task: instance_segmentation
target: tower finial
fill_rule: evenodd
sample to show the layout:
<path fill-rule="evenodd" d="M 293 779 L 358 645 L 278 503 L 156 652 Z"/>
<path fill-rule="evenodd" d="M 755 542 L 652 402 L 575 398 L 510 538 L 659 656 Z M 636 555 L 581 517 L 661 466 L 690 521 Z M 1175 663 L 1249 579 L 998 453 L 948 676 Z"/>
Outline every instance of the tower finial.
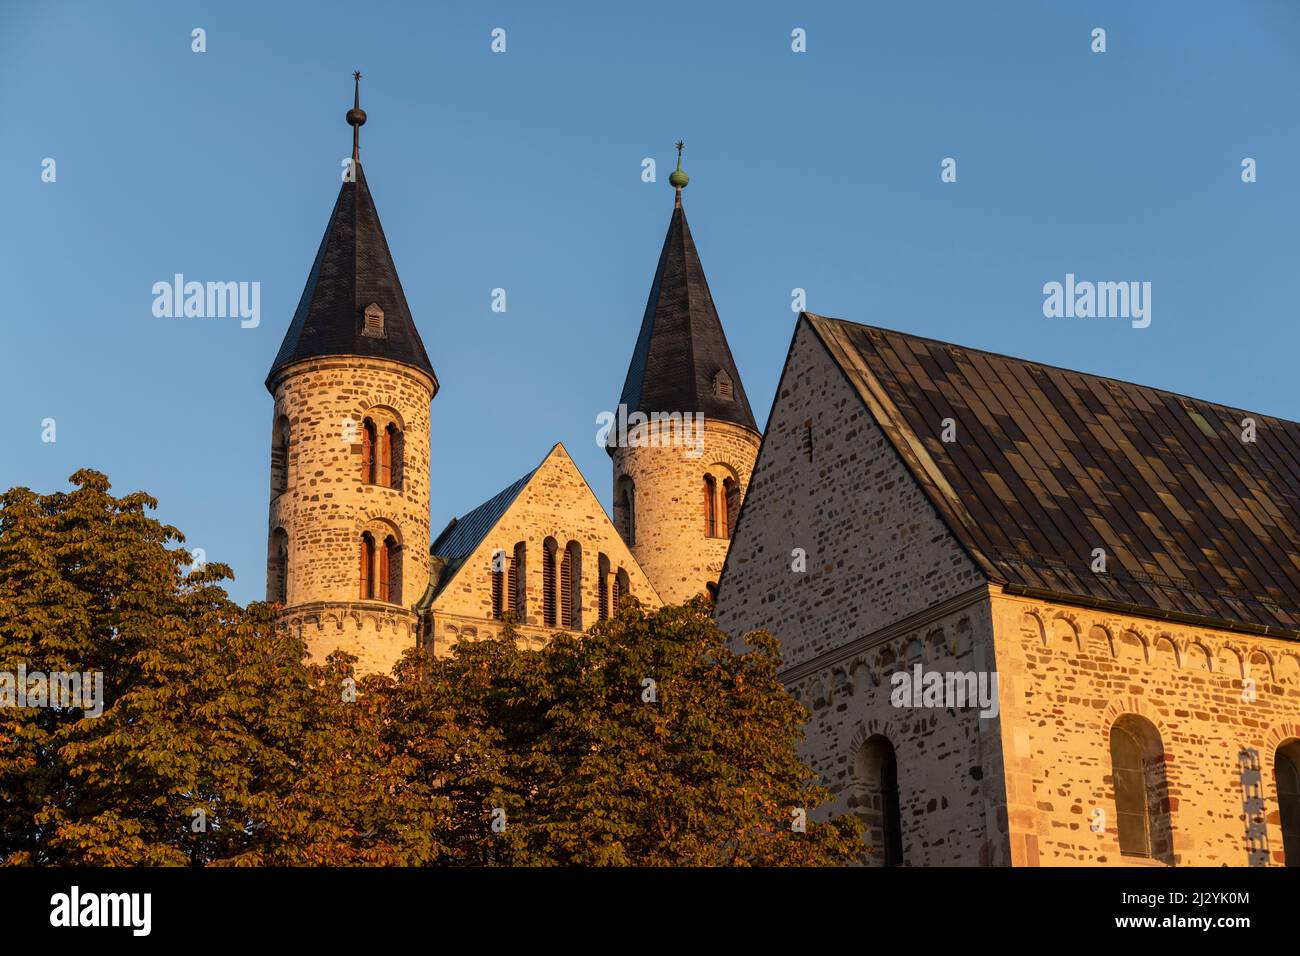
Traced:
<path fill-rule="evenodd" d="M 352 156 L 354 167 L 359 163 L 359 128 L 366 123 L 366 114 L 359 106 L 359 82 L 362 75 L 358 70 L 353 73 L 355 86 L 354 91 L 354 106 L 346 115 L 347 123 L 353 127 L 353 152 Z"/>
<path fill-rule="evenodd" d="M 675 208 L 681 208 L 681 190 L 689 184 L 689 176 L 682 170 L 682 154 L 684 147 L 684 142 L 680 139 L 676 144 L 678 155 L 677 168 L 669 177 L 670 184 L 675 187 Z"/>

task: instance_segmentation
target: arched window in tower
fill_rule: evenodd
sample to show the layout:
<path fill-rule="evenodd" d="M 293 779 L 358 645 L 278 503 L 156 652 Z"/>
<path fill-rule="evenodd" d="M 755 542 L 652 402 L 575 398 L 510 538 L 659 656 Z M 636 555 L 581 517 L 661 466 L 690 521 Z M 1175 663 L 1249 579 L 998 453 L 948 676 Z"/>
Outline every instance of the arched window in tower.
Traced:
<path fill-rule="evenodd" d="M 608 556 L 603 553 L 598 553 L 598 618 L 601 622 L 610 618 L 610 591 L 611 587 L 610 562 Z"/>
<path fill-rule="evenodd" d="M 873 858 L 885 866 L 897 866 L 903 863 L 901 816 L 895 749 L 889 740 L 881 735 L 874 735 L 862 744 L 856 756 L 854 770 L 857 811 L 865 824 L 867 841 L 873 852 Z"/>
<path fill-rule="evenodd" d="M 521 623 L 526 622 L 526 545 L 522 541 L 515 544 L 513 551 L 513 558 L 510 562 L 507 578 L 507 590 L 508 610 L 516 614 Z"/>
<path fill-rule="evenodd" d="M 1300 867 L 1300 739 L 1292 739 L 1278 748 L 1275 754 L 1274 774 L 1281 832 L 1283 841 L 1284 865 L 1288 867 Z"/>
<path fill-rule="evenodd" d="M 570 541 L 566 546 L 561 564 L 560 575 L 560 625 L 567 629 L 581 629 L 581 549 L 577 541 Z"/>
<path fill-rule="evenodd" d="M 618 530 L 626 545 L 630 547 L 634 546 L 636 541 L 635 486 L 632 478 L 625 475 L 619 478 L 616 491 L 615 512 Z"/>
<path fill-rule="evenodd" d="M 277 418 L 273 432 L 273 443 L 271 461 L 271 490 L 273 496 L 284 492 L 288 486 L 288 480 L 290 445 L 290 422 L 287 416 L 282 415 Z"/>
<path fill-rule="evenodd" d="M 1165 759 L 1159 732 L 1148 720 L 1132 714 L 1125 714 L 1116 721 L 1110 732 L 1110 746 L 1117 827 L 1121 855 L 1172 862 L 1172 839 L 1164 765 Z"/>
<path fill-rule="evenodd" d="M 712 391 L 715 396 L 721 399 L 729 401 L 733 400 L 733 387 L 731 378 L 725 370 L 720 369 L 714 374 Z"/>
<path fill-rule="evenodd" d="M 740 508 L 739 482 L 733 477 L 728 476 L 723 479 L 722 507 L 724 516 L 721 525 L 722 535 L 730 539 L 733 535 Z"/>
<path fill-rule="evenodd" d="M 555 627 L 557 620 L 557 557 L 556 553 L 558 548 L 555 539 L 549 537 L 543 542 L 543 624 L 547 627 Z"/>
<path fill-rule="evenodd" d="M 359 560 L 360 590 L 360 599 L 365 600 L 374 599 L 375 542 L 373 537 L 368 531 L 361 535 Z"/>
<path fill-rule="evenodd" d="M 703 481 L 703 500 L 706 537 L 715 537 L 717 533 L 716 508 L 717 504 L 717 491 L 715 478 L 710 474 L 705 474 Z"/>
<path fill-rule="evenodd" d="M 378 600 L 389 601 L 389 562 L 393 540 L 390 536 L 384 540 L 383 545 L 378 551 L 377 560 L 376 584 L 374 590 L 374 595 Z"/>
<path fill-rule="evenodd" d="M 277 527 L 271 534 L 268 551 L 267 602 L 283 604 L 287 602 L 288 568 L 288 536 L 283 527 Z"/>
<path fill-rule="evenodd" d="M 380 553 L 381 567 L 380 582 L 378 592 L 382 599 L 390 603 L 402 604 L 402 573 L 401 548 L 394 536 L 390 535 L 384 539 L 384 546 Z"/>
<path fill-rule="evenodd" d="M 394 439 L 397 433 L 396 426 L 391 423 L 385 426 L 380 436 L 380 447 L 377 459 L 377 471 L 376 484 L 386 487 L 393 487 Z"/>
<path fill-rule="evenodd" d="M 362 452 L 361 479 L 363 483 L 373 483 L 375 475 L 375 461 L 377 449 L 377 437 L 375 423 L 368 417 L 363 419 L 361 432 Z"/>

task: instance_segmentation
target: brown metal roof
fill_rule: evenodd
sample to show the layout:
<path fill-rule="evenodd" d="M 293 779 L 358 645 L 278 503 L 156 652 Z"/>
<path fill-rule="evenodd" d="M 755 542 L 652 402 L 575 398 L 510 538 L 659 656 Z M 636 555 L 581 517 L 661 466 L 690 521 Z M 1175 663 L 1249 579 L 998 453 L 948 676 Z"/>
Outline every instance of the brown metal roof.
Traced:
<path fill-rule="evenodd" d="M 807 313 L 803 314 L 964 546 L 991 579 L 1013 591 L 1186 620 L 1300 637 L 1300 424 L 1156 389 Z M 1240 440 L 1245 417 L 1257 423 L 1255 443 Z M 1091 571 L 1095 548 L 1106 550 L 1106 573 Z M 956 442 L 941 441 L 944 418 L 956 424 Z"/>

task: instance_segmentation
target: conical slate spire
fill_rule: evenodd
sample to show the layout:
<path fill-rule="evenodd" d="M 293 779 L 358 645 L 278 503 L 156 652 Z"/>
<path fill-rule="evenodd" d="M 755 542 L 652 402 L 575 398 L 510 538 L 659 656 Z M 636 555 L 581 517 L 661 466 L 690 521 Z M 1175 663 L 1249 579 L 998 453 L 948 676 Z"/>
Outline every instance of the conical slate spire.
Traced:
<path fill-rule="evenodd" d="M 406 301 L 358 155 L 357 133 L 366 116 L 357 105 L 347 115 L 354 134 L 353 181 L 344 181 L 296 311 L 267 379 L 268 389 L 282 367 L 310 358 L 341 355 L 387 359 L 414 367 L 436 378 Z M 373 304 L 382 311 L 382 322 L 372 320 L 367 328 L 366 310 Z"/>
<path fill-rule="evenodd" d="M 726 421 L 758 430 L 710 293 L 705 274 L 680 201 L 681 190 L 687 180 L 679 165 L 679 179 L 669 183 L 675 187 L 676 201 L 620 401 L 630 412 L 703 412 L 707 419 Z M 719 385 L 719 371 L 729 387 Z"/>

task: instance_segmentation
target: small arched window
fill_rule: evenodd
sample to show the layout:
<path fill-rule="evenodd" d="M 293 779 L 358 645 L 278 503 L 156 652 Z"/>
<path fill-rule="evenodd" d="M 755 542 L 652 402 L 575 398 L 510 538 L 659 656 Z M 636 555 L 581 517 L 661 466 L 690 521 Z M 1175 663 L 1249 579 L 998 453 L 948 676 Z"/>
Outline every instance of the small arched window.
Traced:
<path fill-rule="evenodd" d="M 390 423 L 383 430 L 380 437 L 380 447 L 377 459 L 377 471 L 376 484 L 386 487 L 393 487 L 394 440 L 397 433 L 396 426 Z"/>
<path fill-rule="evenodd" d="M 374 537 L 368 532 L 364 532 L 361 537 L 359 562 L 360 590 L 360 599 L 369 600 L 373 599 L 375 594 L 374 579 L 374 572 L 376 553 Z"/>
<path fill-rule="evenodd" d="M 271 461 L 272 496 L 277 495 L 287 490 L 290 448 L 290 422 L 287 416 L 282 415 L 277 418 L 273 432 L 273 443 Z"/>
<path fill-rule="evenodd" d="M 610 562 L 607 555 L 601 552 L 598 556 L 598 619 L 602 621 L 609 619 L 610 615 L 610 589 L 612 583 L 610 577 Z"/>
<path fill-rule="evenodd" d="M 717 397 L 729 401 L 733 400 L 733 386 L 731 378 L 725 370 L 719 369 L 715 374 L 713 380 L 713 394 Z"/>
<path fill-rule="evenodd" d="M 507 578 L 507 591 L 508 609 L 516 614 L 521 623 L 526 621 L 526 560 L 526 545 L 522 541 L 515 544 L 513 552 L 513 558 L 510 562 Z"/>
<path fill-rule="evenodd" d="M 1294 738 L 1277 749 L 1275 755 L 1274 775 L 1284 854 L 1284 865 L 1288 867 L 1300 867 L 1300 740 Z"/>
<path fill-rule="evenodd" d="M 622 605 L 623 600 L 630 595 L 629 577 L 625 569 L 620 567 L 615 574 L 612 594 L 613 598 L 612 604 L 614 613 L 618 612 Z"/>
<path fill-rule="evenodd" d="M 382 570 L 380 577 L 380 597 L 391 604 L 402 604 L 402 549 L 395 537 L 390 535 L 383 539 L 383 549 L 380 554 L 380 566 Z"/>
<path fill-rule="evenodd" d="M 560 602 L 560 625 L 567 629 L 581 629 L 581 549 L 576 541 L 570 541 L 566 546 L 561 565 L 559 598 Z"/>
<path fill-rule="evenodd" d="M 624 541 L 630 547 L 634 546 L 636 541 L 635 498 L 635 486 L 632 478 L 625 475 L 619 478 L 615 504 L 615 513 L 618 530 Z"/>
<path fill-rule="evenodd" d="M 716 479 L 710 474 L 705 474 L 703 481 L 703 500 L 706 537 L 717 537 L 717 525 L 716 516 L 717 496 Z"/>
<path fill-rule="evenodd" d="M 267 602 L 283 604 L 287 602 L 288 568 L 288 537 L 284 528 L 278 526 L 271 534 L 268 553 Z"/>
<path fill-rule="evenodd" d="M 723 535 L 730 539 L 733 535 L 740 508 L 739 482 L 734 477 L 725 477 L 723 481 L 723 488 L 722 505 L 724 517 L 721 524 Z"/>
<path fill-rule="evenodd" d="M 857 802 L 867 828 L 867 837 L 876 858 L 885 866 L 897 866 L 903 863 L 901 814 L 895 750 L 890 741 L 882 735 L 874 735 L 864 742 L 855 759 L 855 779 L 859 792 Z"/>
<path fill-rule="evenodd" d="M 1172 839 L 1164 764 L 1164 753 L 1158 730 L 1149 721 L 1132 714 L 1124 714 L 1111 728 L 1110 745 L 1117 828 L 1121 855 L 1172 862 Z"/>
<path fill-rule="evenodd" d="M 375 479 L 375 461 L 377 450 L 377 436 L 375 423 L 368 417 L 363 419 L 361 432 L 362 452 L 361 479 L 363 483 L 372 484 Z"/>
<path fill-rule="evenodd" d="M 506 605 L 506 589 L 507 575 L 513 582 L 513 575 L 506 567 L 507 560 L 505 550 L 498 548 L 493 551 L 491 559 L 490 582 L 492 618 L 499 620 L 503 618 Z"/>
<path fill-rule="evenodd" d="M 543 542 L 543 620 L 544 626 L 555 627 L 557 622 L 557 542 L 552 538 L 548 538 Z"/>

